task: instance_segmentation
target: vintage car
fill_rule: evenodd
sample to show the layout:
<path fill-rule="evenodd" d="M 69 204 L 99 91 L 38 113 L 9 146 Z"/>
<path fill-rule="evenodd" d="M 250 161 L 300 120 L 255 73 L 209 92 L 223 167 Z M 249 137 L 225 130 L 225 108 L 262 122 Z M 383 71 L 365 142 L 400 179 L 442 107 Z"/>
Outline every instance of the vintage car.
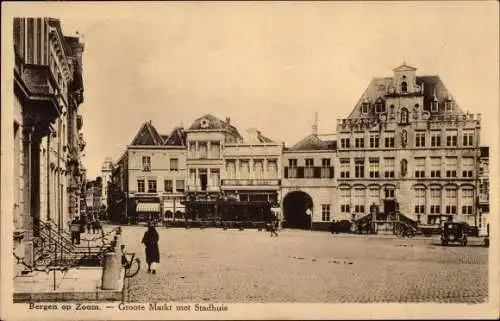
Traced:
<path fill-rule="evenodd" d="M 463 246 L 467 246 L 467 238 L 469 227 L 468 223 L 462 222 L 445 222 L 441 230 L 441 244 L 445 246 L 449 243 L 459 243 Z"/>

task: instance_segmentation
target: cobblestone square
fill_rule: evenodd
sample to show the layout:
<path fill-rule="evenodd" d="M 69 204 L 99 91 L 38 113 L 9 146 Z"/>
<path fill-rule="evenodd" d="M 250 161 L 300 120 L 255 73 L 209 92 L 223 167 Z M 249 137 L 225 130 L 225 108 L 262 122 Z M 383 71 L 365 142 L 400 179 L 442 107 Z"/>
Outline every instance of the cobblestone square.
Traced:
<path fill-rule="evenodd" d="M 129 252 L 136 252 L 143 262 L 140 273 L 130 281 L 129 302 L 205 302 L 266 303 L 292 302 L 315 303 L 424 302 L 449 303 L 480 303 L 488 300 L 488 249 L 480 246 L 479 240 L 472 240 L 467 247 L 452 246 L 441 247 L 438 239 L 402 239 L 380 236 L 335 235 L 328 233 L 297 230 L 282 230 L 278 237 L 270 237 L 269 233 L 255 230 L 186 229 L 166 229 L 159 226 L 161 262 L 156 275 L 147 274 L 146 270 L 144 249 L 140 242 L 146 228 L 142 226 L 124 226 L 123 236 Z"/>

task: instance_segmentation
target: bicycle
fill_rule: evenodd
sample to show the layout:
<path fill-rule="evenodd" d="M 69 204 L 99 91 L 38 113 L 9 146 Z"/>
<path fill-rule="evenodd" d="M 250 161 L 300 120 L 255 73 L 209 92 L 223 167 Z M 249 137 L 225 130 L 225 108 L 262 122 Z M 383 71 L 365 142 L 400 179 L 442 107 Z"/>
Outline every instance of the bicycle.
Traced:
<path fill-rule="evenodd" d="M 127 278 L 131 278 L 138 274 L 140 270 L 140 259 L 135 257 L 135 253 L 125 253 L 125 251 L 122 255 L 122 266 L 124 267 L 125 271 L 125 277 Z M 127 260 L 127 256 L 131 258 Z"/>

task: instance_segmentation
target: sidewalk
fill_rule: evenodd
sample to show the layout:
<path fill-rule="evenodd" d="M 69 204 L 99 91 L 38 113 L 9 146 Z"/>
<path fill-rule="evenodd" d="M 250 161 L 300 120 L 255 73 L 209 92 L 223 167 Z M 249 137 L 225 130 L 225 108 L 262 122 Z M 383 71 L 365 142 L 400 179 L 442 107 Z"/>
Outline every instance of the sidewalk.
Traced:
<path fill-rule="evenodd" d="M 56 288 L 54 291 L 54 272 L 34 272 L 27 275 L 14 278 L 14 303 L 35 302 L 74 301 L 121 301 L 124 284 L 124 272 L 122 268 L 118 286 L 118 290 L 101 290 L 102 267 L 76 267 L 65 272 L 56 271 Z"/>

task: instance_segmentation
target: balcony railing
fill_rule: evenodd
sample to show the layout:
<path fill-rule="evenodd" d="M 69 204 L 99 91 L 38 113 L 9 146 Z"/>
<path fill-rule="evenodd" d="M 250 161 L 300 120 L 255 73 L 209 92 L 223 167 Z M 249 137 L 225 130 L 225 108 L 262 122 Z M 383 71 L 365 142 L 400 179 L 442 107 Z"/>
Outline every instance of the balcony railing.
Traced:
<path fill-rule="evenodd" d="M 284 167 L 284 178 L 292 179 L 293 178 L 326 178 L 330 179 L 334 177 L 334 167 Z"/>

